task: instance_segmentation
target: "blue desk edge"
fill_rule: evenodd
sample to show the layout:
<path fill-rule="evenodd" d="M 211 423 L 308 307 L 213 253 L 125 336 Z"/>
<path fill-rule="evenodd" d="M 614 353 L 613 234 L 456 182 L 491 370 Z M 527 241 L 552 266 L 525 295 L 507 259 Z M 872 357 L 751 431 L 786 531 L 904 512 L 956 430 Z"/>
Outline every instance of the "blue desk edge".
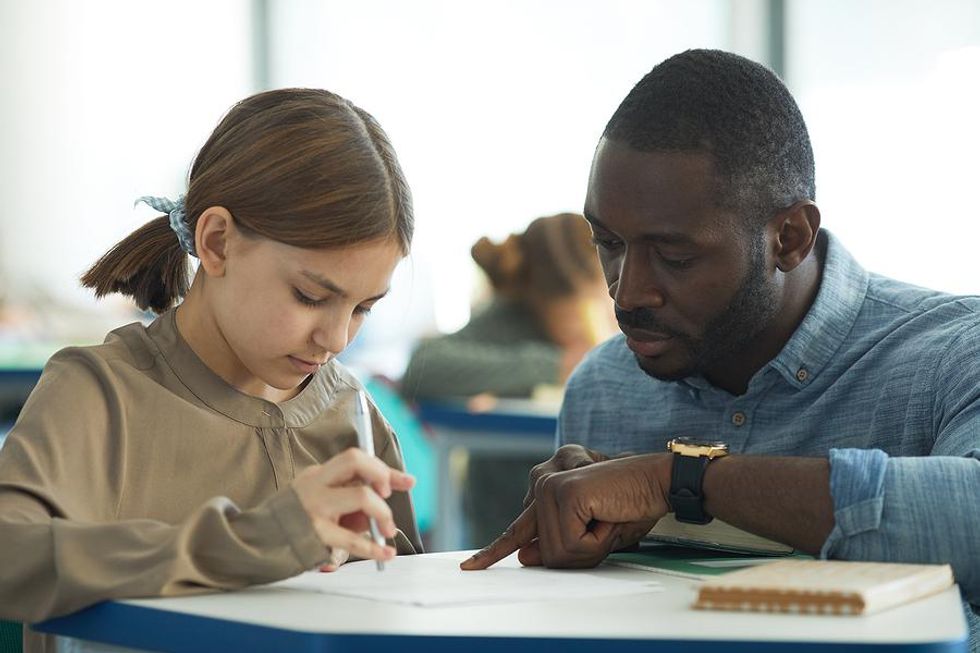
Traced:
<path fill-rule="evenodd" d="M 408 653 L 454 653 L 463 649 L 469 653 L 527 653 L 554 650 L 582 653 L 613 649 L 627 653 L 641 652 L 674 653 L 696 651 L 738 653 L 789 651 L 840 653 L 865 653 L 890 651 L 910 653 L 967 653 L 967 639 L 931 643 L 885 644 L 726 641 L 722 640 L 650 640 L 597 638 L 581 639 L 546 637 L 431 636 L 386 634 L 339 634 L 298 631 L 205 617 L 113 602 L 103 602 L 73 614 L 36 624 L 33 629 L 41 632 L 120 646 L 165 652 L 208 653 L 217 650 L 232 650 L 244 652 L 275 651 L 389 653 L 394 649 Z"/>
<path fill-rule="evenodd" d="M 471 431 L 500 432 L 521 432 L 554 435 L 557 427 L 557 416 L 525 413 L 491 411 L 485 412 L 472 412 L 457 404 L 433 402 L 424 402 L 419 404 L 419 418 L 424 422 L 432 425 Z"/>

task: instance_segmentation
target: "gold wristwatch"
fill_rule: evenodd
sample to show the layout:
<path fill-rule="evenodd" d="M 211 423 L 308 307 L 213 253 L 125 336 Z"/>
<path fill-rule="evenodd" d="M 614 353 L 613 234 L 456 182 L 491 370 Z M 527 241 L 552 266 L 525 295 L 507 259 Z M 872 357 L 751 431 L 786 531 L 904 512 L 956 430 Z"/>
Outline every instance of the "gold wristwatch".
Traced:
<path fill-rule="evenodd" d="M 676 437 L 667 442 L 667 450 L 674 454 L 669 495 L 669 499 L 677 521 L 698 524 L 707 524 L 714 518 L 704 510 L 702 487 L 704 473 L 711 460 L 729 455 L 728 444 L 718 441 L 707 441 L 689 437 Z"/>

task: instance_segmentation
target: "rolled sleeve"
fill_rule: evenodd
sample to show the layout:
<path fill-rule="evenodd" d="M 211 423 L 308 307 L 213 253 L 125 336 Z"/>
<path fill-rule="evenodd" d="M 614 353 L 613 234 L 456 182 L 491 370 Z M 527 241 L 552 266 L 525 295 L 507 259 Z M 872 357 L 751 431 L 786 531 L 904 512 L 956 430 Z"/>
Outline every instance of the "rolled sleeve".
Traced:
<path fill-rule="evenodd" d="M 830 465 L 830 489 L 834 505 L 835 526 L 820 551 L 820 558 L 829 558 L 834 550 L 848 538 L 869 531 L 877 530 L 881 522 L 884 506 L 884 488 L 888 457 L 882 450 L 840 449 L 831 449 L 829 457 Z"/>
<path fill-rule="evenodd" d="M 980 461 L 974 453 L 964 456 L 891 457 L 878 450 L 839 449 L 830 451 L 830 486 L 835 512 L 835 526 L 821 550 L 821 557 L 852 560 L 950 564 L 965 599 L 975 605 L 980 599 L 980 560 L 976 555 L 980 506 L 975 500 L 980 483 Z"/>

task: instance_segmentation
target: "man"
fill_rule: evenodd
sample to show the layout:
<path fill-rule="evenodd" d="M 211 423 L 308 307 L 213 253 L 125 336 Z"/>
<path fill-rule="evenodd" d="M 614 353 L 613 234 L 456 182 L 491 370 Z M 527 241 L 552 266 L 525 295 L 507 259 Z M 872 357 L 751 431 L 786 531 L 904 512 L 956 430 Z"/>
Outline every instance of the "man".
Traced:
<path fill-rule="evenodd" d="M 803 117 L 786 87 L 768 69 L 733 54 L 695 49 L 658 64 L 629 94 L 608 123 L 593 160 L 585 207 L 623 334 L 594 349 L 570 379 L 559 421 L 559 452 L 534 470 L 526 510 L 500 538 L 461 566 L 480 570 L 518 549 L 523 564 L 568 567 L 596 566 L 610 551 L 634 543 L 668 511 L 683 521 L 704 523 L 713 517 L 824 558 L 951 564 L 965 600 L 975 651 L 980 639 L 980 299 L 932 292 L 865 272 L 832 235 L 823 230 L 815 198 L 813 155 Z"/>

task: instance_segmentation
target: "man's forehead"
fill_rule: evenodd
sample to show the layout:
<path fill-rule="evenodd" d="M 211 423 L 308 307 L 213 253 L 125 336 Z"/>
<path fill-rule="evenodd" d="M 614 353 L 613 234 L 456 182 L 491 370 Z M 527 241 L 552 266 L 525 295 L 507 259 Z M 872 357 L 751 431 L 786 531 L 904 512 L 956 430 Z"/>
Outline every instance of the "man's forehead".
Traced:
<path fill-rule="evenodd" d="M 680 226 L 698 217 L 717 215 L 717 186 L 710 154 L 702 152 L 639 151 L 619 142 L 603 139 L 597 149 L 590 176 L 584 212 L 595 222 L 619 221 L 622 216 L 641 215 L 653 221 Z"/>
<path fill-rule="evenodd" d="M 641 184 L 645 186 L 661 186 L 675 181 L 679 177 L 688 182 L 703 181 L 705 187 L 711 186 L 714 180 L 713 156 L 707 151 L 677 151 L 661 150 L 645 151 L 634 149 L 627 144 L 603 137 L 600 141 L 593 160 L 589 181 L 590 191 L 597 182 L 605 186 L 620 187 Z"/>

